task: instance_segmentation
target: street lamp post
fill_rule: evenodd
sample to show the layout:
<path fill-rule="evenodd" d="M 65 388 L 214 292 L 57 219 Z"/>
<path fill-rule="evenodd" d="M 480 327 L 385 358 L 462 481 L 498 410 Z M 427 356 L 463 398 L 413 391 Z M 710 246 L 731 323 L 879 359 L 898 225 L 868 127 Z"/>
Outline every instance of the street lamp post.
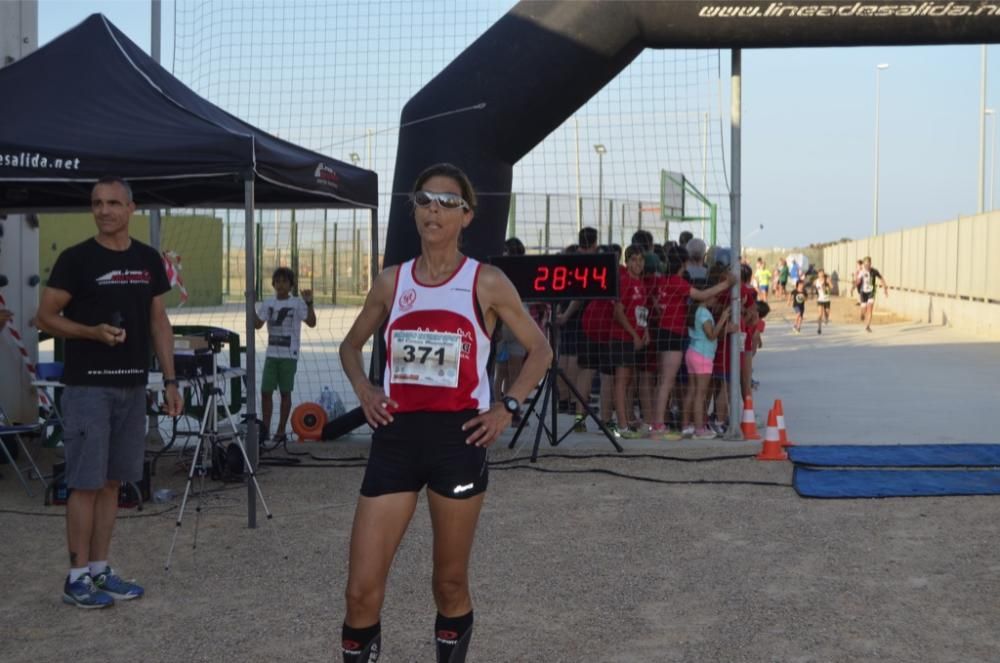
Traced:
<path fill-rule="evenodd" d="M 878 224 L 879 216 L 879 157 L 880 155 L 879 146 L 880 96 L 880 78 L 881 72 L 890 66 L 884 63 L 876 65 L 876 90 L 875 113 L 875 151 L 874 184 L 873 221 L 873 236 L 878 236 L 879 230 Z"/>
<path fill-rule="evenodd" d="M 598 212 L 598 237 L 600 237 L 600 231 L 602 227 L 603 209 L 603 157 L 607 150 L 603 144 L 595 144 L 594 149 L 598 156 L 598 200 L 597 204 Z"/>
<path fill-rule="evenodd" d="M 991 211 L 995 209 L 994 203 L 995 181 L 996 149 L 996 134 L 997 110 L 989 108 L 985 110 L 985 115 L 990 117 L 991 121 L 991 136 L 990 140 L 991 146 L 990 168 L 989 175 L 989 208 Z"/>

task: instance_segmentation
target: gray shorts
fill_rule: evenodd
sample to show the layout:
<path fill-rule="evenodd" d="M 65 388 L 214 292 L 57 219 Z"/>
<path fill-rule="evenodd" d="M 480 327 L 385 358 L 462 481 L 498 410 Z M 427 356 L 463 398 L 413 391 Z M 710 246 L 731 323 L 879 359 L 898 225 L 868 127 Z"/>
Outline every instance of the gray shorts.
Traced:
<path fill-rule="evenodd" d="M 66 386 L 61 401 L 63 423 L 67 486 L 74 489 L 93 490 L 102 488 L 108 480 L 127 481 L 141 480 L 145 448 L 146 418 L 146 387 L 126 387 Z"/>

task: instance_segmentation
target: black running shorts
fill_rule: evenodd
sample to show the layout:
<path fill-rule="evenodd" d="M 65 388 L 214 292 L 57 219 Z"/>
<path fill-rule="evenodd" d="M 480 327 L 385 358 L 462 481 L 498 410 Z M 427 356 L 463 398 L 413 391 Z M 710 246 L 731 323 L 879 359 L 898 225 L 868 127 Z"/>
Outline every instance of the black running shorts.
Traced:
<path fill-rule="evenodd" d="M 458 499 L 466 499 L 486 491 L 488 481 L 487 448 L 466 444 L 465 440 L 472 432 L 461 430 L 461 425 L 478 414 L 474 409 L 458 412 L 418 412 L 395 414 L 392 422 L 375 430 L 370 454 L 361 489 L 361 495 L 371 497 L 400 492 L 418 492 L 425 486 L 442 496 Z"/>

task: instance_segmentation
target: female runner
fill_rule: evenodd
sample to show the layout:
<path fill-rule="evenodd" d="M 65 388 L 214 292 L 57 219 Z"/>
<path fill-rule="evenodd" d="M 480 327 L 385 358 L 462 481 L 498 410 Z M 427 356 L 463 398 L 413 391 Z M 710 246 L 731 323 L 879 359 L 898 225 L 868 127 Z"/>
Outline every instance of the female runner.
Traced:
<path fill-rule="evenodd" d="M 460 233 L 473 221 L 477 200 L 466 174 L 451 164 L 437 164 L 421 173 L 411 193 L 422 253 L 416 258 L 380 272 L 340 350 L 341 361 L 374 435 L 352 529 L 342 646 L 344 663 L 375 663 L 381 652 L 380 617 L 390 565 L 416 507 L 418 493 L 425 485 L 433 532 L 433 592 L 437 610 L 435 629 L 438 663 L 463 663 L 474 623 L 468 569 L 475 530 L 488 481 L 487 449 L 511 423 L 512 416 L 546 372 L 552 353 L 542 332 L 525 311 L 514 287 L 500 270 L 464 256 L 459 249 Z M 522 370 L 499 402 L 493 403 L 487 367 L 492 333 L 499 318 L 527 350 Z M 370 383 L 362 359 L 362 346 L 386 322 L 384 387 Z"/>

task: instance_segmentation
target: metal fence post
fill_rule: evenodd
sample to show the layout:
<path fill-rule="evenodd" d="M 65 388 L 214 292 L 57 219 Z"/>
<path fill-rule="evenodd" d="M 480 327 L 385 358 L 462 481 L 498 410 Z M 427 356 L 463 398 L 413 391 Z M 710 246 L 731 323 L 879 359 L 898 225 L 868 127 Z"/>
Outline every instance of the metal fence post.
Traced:
<path fill-rule="evenodd" d="M 338 223 L 334 221 L 333 228 L 332 255 L 332 275 L 331 298 L 331 303 L 335 305 L 337 304 L 338 275 L 338 251 L 337 247 L 338 227 Z"/>

